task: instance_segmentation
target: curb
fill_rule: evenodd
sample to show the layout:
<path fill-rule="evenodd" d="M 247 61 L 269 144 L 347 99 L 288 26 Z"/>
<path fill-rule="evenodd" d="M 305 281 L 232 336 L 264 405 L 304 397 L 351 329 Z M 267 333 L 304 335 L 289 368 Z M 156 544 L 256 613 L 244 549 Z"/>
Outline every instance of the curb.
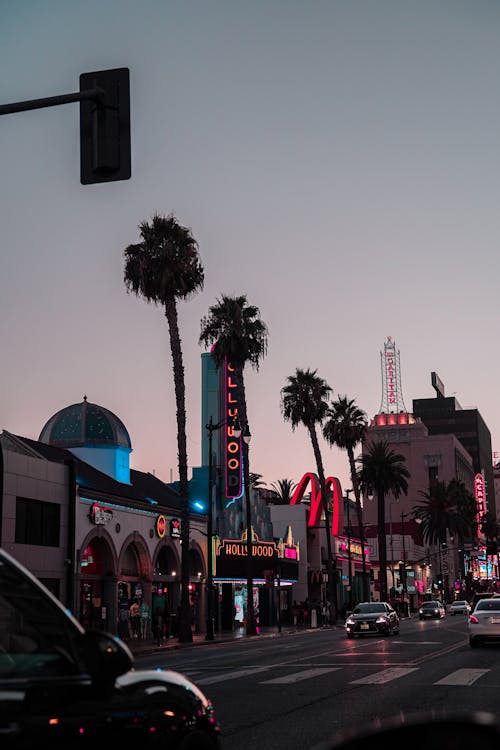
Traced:
<path fill-rule="evenodd" d="M 329 630 L 343 629 L 343 626 L 335 625 L 329 627 L 296 629 L 290 630 L 282 630 L 282 632 L 276 632 L 257 634 L 253 636 L 248 636 L 242 635 L 235 638 L 234 636 L 223 636 L 210 640 L 206 640 L 204 636 L 195 637 L 192 642 L 184 643 L 174 640 L 159 645 L 152 643 L 144 644 L 144 646 L 131 642 L 125 642 L 134 656 L 140 656 L 155 653 L 161 653 L 174 650 L 181 650 L 187 648 L 198 647 L 204 645 L 208 646 L 215 644 L 241 642 L 246 643 L 250 640 L 257 640 L 269 638 L 276 638 L 303 633 L 308 633 L 319 632 Z"/>

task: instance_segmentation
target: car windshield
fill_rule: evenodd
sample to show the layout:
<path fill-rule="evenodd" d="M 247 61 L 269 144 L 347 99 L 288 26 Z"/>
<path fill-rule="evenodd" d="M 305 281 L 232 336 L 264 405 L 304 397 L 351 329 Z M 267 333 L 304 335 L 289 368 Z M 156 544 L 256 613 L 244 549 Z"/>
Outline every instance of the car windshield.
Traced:
<path fill-rule="evenodd" d="M 426 602 L 422 604 L 422 608 L 426 609 L 427 608 L 433 608 L 433 609 L 440 606 L 440 603 L 438 602 Z"/>
<path fill-rule="evenodd" d="M 456 601 L 452 603 L 452 607 L 456 607 L 468 605 L 466 601 Z"/>
<path fill-rule="evenodd" d="M 359 605 L 354 609 L 353 614 L 382 613 L 386 612 L 386 609 L 384 605 L 380 603 L 364 603 Z"/>
<path fill-rule="evenodd" d="M 500 611 L 500 599 L 494 600 L 486 599 L 479 601 L 475 611 Z"/>
<path fill-rule="evenodd" d="M 7 560 L 0 558 L 0 679 L 7 677 L 8 679 L 75 674 L 78 670 L 78 660 L 75 647 L 77 641 L 78 631 L 72 629 L 63 613 L 54 601 L 49 598 L 15 567 L 11 566 Z"/>

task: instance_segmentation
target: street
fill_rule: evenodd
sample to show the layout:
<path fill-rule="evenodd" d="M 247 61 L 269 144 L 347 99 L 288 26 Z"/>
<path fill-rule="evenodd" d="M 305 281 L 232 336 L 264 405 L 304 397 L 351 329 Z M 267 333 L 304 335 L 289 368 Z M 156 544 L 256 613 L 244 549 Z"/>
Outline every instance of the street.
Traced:
<path fill-rule="evenodd" d="M 383 719 L 404 714 L 413 716 L 430 711 L 460 713 L 478 710 L 496 712 L 500 687 L 500 646 L 494 645 L 472 650 L 468 645 L 466 616 L 447 616 L 443 620 L 421 622 L 417 619 L 403 619 L 399 636 L 347 640 L 342 628 L 309 631 L 276 637 L 210 644 L 144 656 L 137 658 L 137 667 L 163 667 L 183 672 L 205 691 L 213 701 L 222 729 L 222 748 L 234 750 L 249 750 L 260 746 L 270 750 L 291 750 L 308 748 L 344 730 L 361 729 L 374 719 Z"/>

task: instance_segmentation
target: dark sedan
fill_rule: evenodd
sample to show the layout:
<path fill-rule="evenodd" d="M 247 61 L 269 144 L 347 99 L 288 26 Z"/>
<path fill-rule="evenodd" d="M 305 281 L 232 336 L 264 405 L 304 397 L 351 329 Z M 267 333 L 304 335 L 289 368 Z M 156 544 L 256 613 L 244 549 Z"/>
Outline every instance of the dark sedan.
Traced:
<path fill-rule="evenodd" d="M 2 750 L 22 750 L 34 748 L 86 748 L 113 746 L 124 750 L 162 746 L 178 750 L 217 750 L 219 730 L 211 702 L 199 688 L 179 673 L 159 670 L 133 670 L 133 656 L 126 645 L 116 637 L 106 633 L 85 631 L 77 621 L 41 583 L 0 548 L 0 730 Z"/>
<path fill-rule="evenodd" d="M 390 635 L 399 633 L 399 618 L 395 610 L 387 602 L 366 602 L 356 606 L 353 611 L 347 618 L 345 623 L 346 633 L 348 638 L 353 638 L 358 635 L 360 636 L 377 634 Z"/>
<path fill-rule="evenodd" d="M 419 620 L 430 619 L 440 619 L 446 616 L 446 612 L 445 608 L 441 602 L 437 600 L 433 601 L 429 601 L 425 602 L 420 606 L 419 611 Z"/>

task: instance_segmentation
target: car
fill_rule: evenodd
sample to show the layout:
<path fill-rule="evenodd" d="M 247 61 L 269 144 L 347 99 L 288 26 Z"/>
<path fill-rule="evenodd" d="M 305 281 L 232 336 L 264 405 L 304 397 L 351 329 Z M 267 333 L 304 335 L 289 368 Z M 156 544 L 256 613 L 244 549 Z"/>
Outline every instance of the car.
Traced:
<path fill-rule="evenodd" d="M 345 624 L 346 633 L 348 638 L 353 638 L 357 635 L 361 636 L 377 634 L 390 635 L 399 633 L 400 625 L 399 618 L 396 612 L 390 604 L 386 602 L 365 602 L 357 605 L 352 612 L 346 619 Z"/>
<path fill-rule="evenodd" d="M 446 612 L 444 607 L 442 603 L 438 600 L 429 601 L 423 602 L 419 609 L 419 619 L 421 620 L 434 618 L 435 619 L 440 619 L 445 617 Z"/>
<path fill-rule="evenodd" d="M 450 605 L 449 612 L 450 615 L 465 614 L 465 615 L 469 614 L 471 610 L 471 606 L 469 604 L 466 600 L 456 600 Z"/>
<path fill-rule="evenodd" d="M 478 602 L 485 599 L 496 598 L 500 598 L 500 594 L 489 592 L 477 592 L 473 594 L 471 605 L 471 610 L 474 611 Z"/>
<path fill-rule="evenodd" d="M 475 608 L 469 617 L 469 643 L 471 647 L 476 647 L 487 641 L 500 640 L 500 597 L 479 600 Z"/>
<path fill-rule="evenodd" d="M 2 750 L 48 747 L 85 747 L 113 745 L 121 748 L 163 746 L 180 750 L 218 750 L 220 729 L 211 702 L 199 688 L 180 673 L 159 669 L 133 670 L 133 657 L 129 649 L 118 637 L 99 631 L 86 631 L 72 615 L 35 577 L 4 550 L 0 548 L 0 717 Z"/>

